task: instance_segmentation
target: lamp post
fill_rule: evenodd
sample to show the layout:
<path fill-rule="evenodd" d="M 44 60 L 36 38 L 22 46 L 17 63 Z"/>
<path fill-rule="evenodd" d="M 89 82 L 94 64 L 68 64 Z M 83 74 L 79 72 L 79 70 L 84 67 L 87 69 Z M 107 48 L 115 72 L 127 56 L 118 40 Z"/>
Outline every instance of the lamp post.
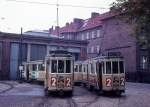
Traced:
<path fill-rule="evenodd" d="M 20 44 L 19 48 L 20 46 L 19 52 L 20 50 L 20 55 L 18 56 L 20 56 L 19 69 L 19 82 L 22 83 L 22 73 L 23 69 L 22 60 L 22 48 L 23 42 L 22 44 L 23 40 L 23 28 L 21 27 L 20 41 Z"/>

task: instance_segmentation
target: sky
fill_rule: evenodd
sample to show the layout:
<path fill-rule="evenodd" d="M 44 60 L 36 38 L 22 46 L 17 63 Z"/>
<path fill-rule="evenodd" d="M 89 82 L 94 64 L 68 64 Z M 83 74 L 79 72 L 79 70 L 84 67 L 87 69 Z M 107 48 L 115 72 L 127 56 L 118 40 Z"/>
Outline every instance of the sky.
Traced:
<path fill-rule="evenodd" d="M 31 30 L 47 30 L 53 26 L 57 26 L 57 8 L 56 4 L 58 3 L 59 4 L 58 9 L 59 22 L 59 26 L 63 26 L 68 22 L 72 22 L 73 20 L 73 18 L 79 18 L 86 19 L 91 17 L 91 12 L 95 12 L 102 13 L 109 11 L 110 4 L 117 0 L 0 0 L 0 31 L 4 32 L 15 33 L 20 33 L 21 26 L 23 28 L 23 32 Z M 90 7 L 96 7 L 94 8 L 88 8 Z M 79 6 L 80 7 L 75 7 L 75 6 Z M 70 6 L 65 6 L 68 5 Z"/>

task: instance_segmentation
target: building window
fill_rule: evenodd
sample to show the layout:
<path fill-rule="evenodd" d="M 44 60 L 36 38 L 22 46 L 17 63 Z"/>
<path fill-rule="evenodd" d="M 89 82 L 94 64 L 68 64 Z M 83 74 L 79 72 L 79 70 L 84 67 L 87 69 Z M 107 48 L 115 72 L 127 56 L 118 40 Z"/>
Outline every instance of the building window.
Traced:
<path fill-rule="evenodd" d="M 91 53 L 94 53 L 94 46 L 92 46 L 91 49 Z"/>
<path fill-rule="evenodd" d="M 70 35 L 68 33 L 67 38 L 68 39 L 70 39 Z"/>
<path fill-rule="evenodd" d="M 89 47 L 87 47 L 87 53 L 89 53 Z"/>
<path fill-rule="evenodd" d="M 86 39 L 89 39 L 89 33 L 87 31 L 86 35 Z"/>
<path fill-rule="evenodd" d="M 101 35 L 101 30 L 97 30 L 97 37 L 100 37 Z"/>
<path fill-rule="evenodd" d="M 97 30 L 92 31 L 94 32 L 94 38 L 97 37 Z"/>
<path fill-rule="evenodd" d="M 140 58 L 140 68 L 143 69 L 147 69 L 148 67 L 148 56 L 143 56 L 143 54 Z"/>
<path fill-rule="evenodd" d="M 99 53 L 100 49 L 100 46 L 98 44 L 96 48 L 97 53 Z"/>
<path fill-rule="evenodd" d="M 37 60 L 41 60 L 45 59 L 46 51 L 46 46 L 44 45 L 32 44 L 31 47 L 31 57 L 30 55 L 31 61 Z"/>
<path fill-rule="evenodd" d="M 92 31 L 92 40 L 94 37 L 94 31 Z"/>
<path fill-rule="evenodd" d="M 84 40 L 84 34 L 81 34 L 81 40 Z"/>

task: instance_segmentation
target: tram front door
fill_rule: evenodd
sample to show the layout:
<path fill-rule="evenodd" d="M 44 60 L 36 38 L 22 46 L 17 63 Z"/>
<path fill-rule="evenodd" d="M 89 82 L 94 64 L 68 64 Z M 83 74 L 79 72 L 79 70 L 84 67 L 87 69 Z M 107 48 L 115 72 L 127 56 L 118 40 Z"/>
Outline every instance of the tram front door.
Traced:
<path fill-rule="evenodd" d="M 29 79 L 29 65 L 26 65 L 27 72 L 26 75 L 28 81 Z"/>
<path fill-rule="evenodd" d="M 96 67 L 97 70 L 98 80 L 99 89 L 102 90 L 102 63 L 97 62 L 99 63 L 95 64 L 97 65 L 97 69 Z"/>

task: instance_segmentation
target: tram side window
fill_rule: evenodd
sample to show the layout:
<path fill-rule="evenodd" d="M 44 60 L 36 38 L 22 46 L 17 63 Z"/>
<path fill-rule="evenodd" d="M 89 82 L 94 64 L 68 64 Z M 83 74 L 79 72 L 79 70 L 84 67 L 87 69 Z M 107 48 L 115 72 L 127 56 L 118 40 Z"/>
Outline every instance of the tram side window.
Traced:
<path fill-rule="evenodd" d="M 104 75 L 105 73 L 105 66 L 103 65 L 105 65 L 103 61 L 102 63 L 102 71 Z"/>
<path fill-rule="evenodd" d="M 52 68 L 51 73 L 57 73 L 57 60 L 52 60 Z"/>
<path fill-rule="evenodd" d="M 74 70 L 76 72 L 78 72 L 78 66 L 76 64 Z"/>
<path fill-rule="evenodd" d="M 91 64 L 91 73 L 94 74 L 95 73 L 94 70 L 94 64 Z"/>
<path fill-rule="evenodd" d="M 83 67 L 83 71 L 85 74 L 86 71 L 85 64 Z"/>
<path fill-rule="evenodd" d="M 79 72 L 82 72 L 82 65 L 79 65 Z"/>
<path fill-rule="evenodd" d="M 44 67 L 43 64 L 38 64 L 38 70 L 40 71 L 44 71 Z"/>
<path fill-rule="evenodd" d="M 37 70 L 37 66 L 38 65 L 34 64 L 32 66 L 32 71 L 36 71 Z"/>
<path fill-rule="evenodd" d="M 97 61 L 96 66 L 96 71 L 99 71 L 99 65 L 100 65 Z"/>
<path fill-rule="evenodd" d="M 123 61 L 119 61 L 119 63 L 120 73 L 124 73 L 124 65 Z"/>
<path fill-rule="evenodd" d="M 106 74 L 111 74 L 111 62 L 106 62 Z"/>
<path fill-rule="evenodd" d="M 60 60 L 58 60 L 58 73 L 64 73 L 64 61 Z"/>
<path fill-rule="evenodd" d="M 70 60 L 66 60 L 66 73 L 71 73 L 71 61 Z"/>
<path fill-rule="evenodd" d="M 112 64 L 112 69 L 114 74 L 118 74 L 119 72 L 118 65 L 118 61 L 113 61 Z"/>
<path fill-rule="evenodd" d="M 88 69 L 89 71 L 88 66 L 88 64 L 86 65 L 87 69 L 87 74 L 89 72 Z"/>

